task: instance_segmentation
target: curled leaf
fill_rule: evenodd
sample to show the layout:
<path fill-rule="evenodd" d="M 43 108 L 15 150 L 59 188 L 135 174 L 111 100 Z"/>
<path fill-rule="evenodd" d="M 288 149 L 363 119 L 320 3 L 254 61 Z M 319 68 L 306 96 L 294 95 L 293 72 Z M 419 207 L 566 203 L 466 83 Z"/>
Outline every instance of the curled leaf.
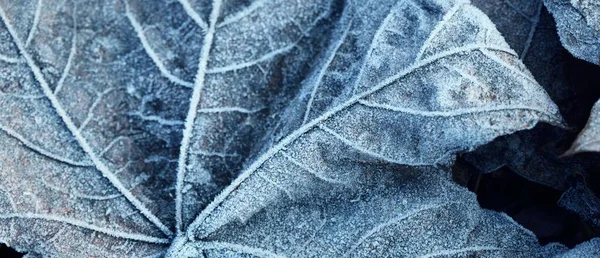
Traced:
<path fill-rule="evenodd" d="M 497 1 L 476 0 L 472 3 L 488 15 L 513 49 L 518 53 L 520 58 L 552 99 L 561 108 L 561 113 L 569 125 L 573 126 L 583 119 L 582 113 L 587 112 L 588 101 L 581 98 L 583 89 L 596 86 L 597 81 L 585 76 L 585 71 L 596 67 L 583 62 L 578 62 L 564 51 L 557 33 L 554 20 L 543 5 L 543 0 L 509 0 Z M 465 159 L 485 173 L 495 171 L 504 166 L 532 181 L 552 187 L 559 190 L 565 190 L 569 187 L 567 178 L 575 174 L 583 172 L 593 166 L 592 162 L 574 157 L 566 159 L 561 157 L 572 140 L 573 132 L 563 127 L 554 127 L 541 125 L 530 131 L 524 131 L 502 137 L 487 145 L 483 146 L 472 152 L 464 155 Z"/>
<path fill-rule="evenodd" d="M 566 154 L 567 155 L 583 152 L 600 152 L 600 100 L 594 106 L 591 111 L 589 119 L 586 125 L 581 132 L 571 147 Z"/>

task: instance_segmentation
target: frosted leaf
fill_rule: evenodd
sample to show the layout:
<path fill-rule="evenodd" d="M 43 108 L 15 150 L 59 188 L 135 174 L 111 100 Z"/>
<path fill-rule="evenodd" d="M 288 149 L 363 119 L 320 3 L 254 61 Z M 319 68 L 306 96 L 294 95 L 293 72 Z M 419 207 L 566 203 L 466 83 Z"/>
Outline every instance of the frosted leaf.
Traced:
<path fill-rule="evenodd" d="M 235 221 L 215 231 L 198 241 L 181 242 L 177 249 L 172 248 L 166 257 L 366 257 L 550 257 L 556 255 L 580 255 L 585 258 L 595 254 L 600 246 L 598 240 L 593 240 L 568 252 L 564 246 L 553 244 L 542 247 L 538 245 L 535 235 L 515 222 L 505 214 L 479 208 L 474 194 L 452 182 L 447 172 L 429 168 L 409 168 L 395 165 L 389 166 L 371 163 L 368 170 L 358 175 L 356 179 L 344 185 L 332 184 L 322 187 L 308 197 L 289 200 L 264 208 L 247 221 Z"/>
<path fill-rule="evenodd" d="M 172 205 L 173 167 L 179 142 L 183 113 L 176 107 L 187 99 L 182 96 L 191 90 L 171 83 L 162 76 L 147 54 L 126 17 L 126 9 L 120 4 L 109 5 L 92 1 L 6 1 L 0 1 L 0 34 L 3 38 L 0 53 L 9 60 L 0 60 L 0 106 L 3 110 L 0 120 L 0 190 L 2 197 L 0 217 L 0 240 L 19 250 L 39 254 L 61 256 L 99 256 L 103 257 L 146 256 L 162 253 L 172 234 L 174 211 L 162 207 Z"/>
<path fill-rule="evenodd" d="M 472 195 L 449 181 L 446 174 L 429 166 L 449 164 L 457 152 L 468 151 L 499 136 L 530 128 L 540 121 L 561 125 L 557 109 L 489 19 L 465 0 L 358 1 L 236 0 L 93 1 L 75 0 L 0 0 L 0 179 L 0 240 L 33 257 L 162 257 L 171 245 L 171 255 L 207 254 L 229 256 L 241 251 L 261 257 L 282 253 L 291 255 L 381 251 L 397 236 L 408 240 L 394 243 L 398 252 L 433 254 L 520 252 L 535 254 L 561 254 L 566 248 L 556 245 L 539 248 L 534 236 L 504 215 L 479 209 Z M 393 236 L 378 233 L 388 226 L 399 230 L 407 220 L 419 224 Z M 450 229 L 470 224 L 474 239 L 461 228 L 453 233 Z M 199 212 L 224 186 L 229 185 L 203 212 Z M 394 214 L 408 218 L 387 225 Z M 415 242 L 435 249 L 402 246 Z M 438 216 L 446 216 L 448 224 L 435 223 Z"/>
<path fill-rule="evenodd" d="M 32 0 L 28 1 L 2 0 L 0 4 L 0 104 L 4 111 L 0 117 L 0 137 L 4 152 L 0 152 L 1 192 L 6 196 L 2 205 L 0 240 L 31 254 L 111 257 L 160 255 L 174 234 L 193 218 L 209 199 L 231 179 L 256 142 L 260 142 L 266 126 L 296 90 L 303 75 L 310 67 L 310 58 L 320 50 L 320 42 L 327 39 L 329 15 L 335 19 L 337 4 L 319 1 L 213 1 L 153 1 L 121 0 L 110 2 Z M 187 209 L 182 216 L 181 203 Z"/>
<path fill-rule="evenodd" d="M 600 3 L 596 0 L 583 0 L 579 1 L 569 0 L 544 0 L 544 3 L 554 17 L 557 23 L 558 30 L 563 46 L 576 57 L 592 63 L 600 65 Z"/>
<path fill-rule="evenodd" d="M 561 254 L 555 255 L 555 257 L 560 258 L 567 258 L 590 257 L 596 257 L 600 256 L 600 238 L 595 238 L 586 242 L 579 244 L 569 251 Z"/>
<path fill-rule="evenodd" d="M 578 182 L 577 184 L 569 189 L 563 193 L 559 201 L 558 200 L 558 205 L 573 212 L 577 214 L 585 220 L 597 227 L 600 227 L 600 200 L 595 194 L 584 182 Z"/>
<path fill-rule="evenodd" d="M 267 133 L 266 129 L 275 121 L 298 89 L 301 81 L 310 67 L 311 61 L 329 36 L 328 27 L 334 24 L 336 13 L 340 4 L 335 1 L 321 1 L 317 0 L 303 1 L 288 0 L 270 1 L 263 0 L 249 1 L 230 1 L 216 1 L 210 6 L 211 14 L 202 20 L 206 23 L 206 37 L 198 44 L 202 46 L 199 68 L 196 73 L 179 156 L 177 172 L 176 195 L 178 230 L 182 231 L 215 196 L 233 180 L 248 157 L 254 154 L 253 150 L 260 147 Z M 201 19 L 202 13 L 190 15 Z M 185 6 L 192 5 L 186 1 L 179 1 Z M 140 6 L 146 6 L 145 1 L 139 1 Z"/>
<path fill-rule="evenodd" d="M 473 6 L 462 2 L 402 1 L 395 3 L 388 1 L 349 2 L 338 25 L 338 30 L 316 71 L 306 80 L 299 94 L 285 114 L 270 140 L 273 144 L 265 146 L 261 155 L 248 165 L 242 174 L 203 211 L 190 228 L 188 234 L 201 238 L 234 220 L 246 220 L 265 207 L 282 200 L 301 198 L 312 192 L 314 180 L 343 184 L 352 180 L 364 168 L 349 163 L 367 160 L 408 165 L 433 165 L 446 162 L 458 151 L 470 149 L 490 141 L 500 135 L 530 128 L 540 120 L 558 124 L 560 120 L 557 109 L 502 38 L 488 18 Z"/>
<path fill-rule="evenodd" d="M 575 120 L 581 117 L 581 111 L 578 107 L 579 100 L 575 89 L 582 85 L 575 85 L 578 81 L 568 78 L 566 71 L 570 64 L 558 37 L 554 21 L 544 6 L 542 0 L 507 0 L 497 1 L 475 0 L 471 2 L 487 14 L 513 49 L 518 53 L 520 58 L 537 81 L 548 93 L 551 98 L 561 109 L 563 116 Z M 589 162 L 585 162 L 574 158 L 566 160 L 559 157 L 566 151 L 561 146 L 557 146 L 556 142 L 565 141 L 571 136 L 564 128 L 554 127 L 539 127 L 534 131 L 519 132 L 504 137 L 463 156 L 467 160 L 483 172 L 490 172 L 504 166 L 528 179 L 563 191 L 568 188 L 566 177 L 570 175 L 584 171 Z M 593 87 L 594 82 L 588 84 Z"/>
<path fill-rule="evenodd" d="M 600 152 L 600 100 L 596 102 L 596 103 L 592 109 L 589 119 L 586 125 L 577 138 L 571 147 L 567 154 L 572 154 L 582 152 Z"/>

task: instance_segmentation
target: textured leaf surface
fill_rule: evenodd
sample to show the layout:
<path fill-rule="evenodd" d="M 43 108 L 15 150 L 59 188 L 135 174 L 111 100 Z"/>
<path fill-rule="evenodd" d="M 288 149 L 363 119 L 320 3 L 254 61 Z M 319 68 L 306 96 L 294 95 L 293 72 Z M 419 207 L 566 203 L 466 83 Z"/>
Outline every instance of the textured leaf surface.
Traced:
<path fill-rule="evenodd" d="M 47 254 L 85 256 L 122 256 L 126 253 L 144 255 L 163 249 L 173 231 L 180 230 L 229 181 L 256 141 L 260 141 L 268 119 L 276 116 L 273 106 L 282 105 L 310 63 L 308 59 L 319 47 L 311 33 L 326 36 L 327 31 L 314 29 L 332 14 L 333 7 L 322 1 L 215 1 L 212 7 L 201 2 L 177 1 L 115 1 L 108 3 L 81 1 L 7 1 L 0 1 L 2 23 L 0 27 L 0 106 L 6 111 L 0 117 L 0 136 L 4 151 L 0 153 L 2 205 L 2 231 L 0 238 L 20 249 Z"/>
<path fill-rule="evenodd" d="M 172 205 L 173 176 L 170 165 L 176 158 L 176 148 L 179 144 L 182 112 L 176 107 L 186 99 L 189 89 L 173 84 L 163 77 L 144 50 L 126 17 L 126 9 L 120 1 L 109 4 L 85 1 L 7 1 L 0 1 L 2 46 L 0 53 L 10 59 L 0 61 L 0 105 L 4 111 L 0 117 L 0 141 L 3 147 L 0 153 L 0 189 L 2 196 L 0 238 L 19 249 L 48 255 L 99 256 L 152 255 L 165 248 L 172 230 L 174 209 L 160 209 Z"/>
<path fill-rule="evenodd" d="M 577 214 L 587 221 L 591 222 L 591 224 L 597 227 L 600 227 L 600 200 L 590 188 L 592 188 L 583 182 L 578 182 L 578 184 L 564 192 L 559 201 L 558 200 L 558 205 L 567 209 Z"/>
<path fill-rule="evenodd" d="M 600 100 L 594 106 L 591 111 L 589 119 L 585 127 L 579 135 L 568 152 L 570 154 L 581 152 L 600 152 Z"/>
<path fill-rule="evenodd" d="M 504 41 L 486 16 L 471 5 L 461 2 L 433 3 L 429 1 L 369 1 L 349 3 L 342 16 L 338 32 L 317 71 L 308 79 L 299 95 L 274 133 L 274 144 L 265 148 L 260 156 L 202 212 L 192 225 L 188 233 L 202 238 L 234 219 L 246 220 L 262 208 L 280 200 L 300 198 L 311 192 L 316 180 L 345 184 L 352 180 L 357 171 L 365 170 L 360 164 L 362 160 L 376 160 L 389 163 L 411 165 L 434 165 L 452 157 L 453 153 L 485 143 L 500 135 L 532 127 L 539 120 L 560 123 L 557 109 Z M 367 22 L 364 16 L 374 17 Z"/>
<path fill-rule="evenodd" d="M 544 2 L 556 20 L 559 34 L 563 45 L 575 56 L 579 58 L 595 64 L 600 64 L 600 2 L 593 0 L 569 1 L 571 0 L 544 0 Z"/>
<path fill-rule="evenodd" d="M 178 230 L 182 230 L 216 194 L 229 184 L 241 169 L 243 163 L 264 141 L 266 130 L 273 121 L 280 116 L 280 112 L 297 90 L 311 63 L 311 59 L 321 48 L 320 43 L 328 38 L 327 27 L 336 23 L 328 18 L 335 15 L 338 1 L 296 1 L 290 0 L 272 1 L 258 0 L 247 4 L 243 1 L 215 1 L 209 6 L 210 14 L 207 18 L 206 35 L 202 42 L 202 53 L 183 135 L 177 173 L 176 195 Z M 182 0 L 183 6 L 188 6 L 187 0 Z M 141 1 L 139 6 L 146 6 Z"/>
<path fill-rule="evenodd" d="M 596 87 L 596 81 L 585 78 L 572 72 L 575 68 L 574 60 L 565 53 L 558 36 L 553 18 L 543 6 L 542 0 L 514 0 L 494 1 L 476 0 L 472 3 L 488 15 L 513 49 L 519 54 L 520 58 L 538 82 L 548 93 L 552 99 L 561 109 L 561 113 L 571 127 L 578 125 L 588 111 L 587 102 L 581 100 L 579 92 L 581 88 Z M 590 168 L 591 163 L 576 157 L 565 158 L 560 156 L 565 152 L 572 140 L 573 134 L 565 128 L 545 126 L 539 126 L 535 130 L 520 132 L 503 137 L 464 156 L 467 160 L 483 172 L 489 172 L 494 171 L 504 166 L 530 180 L 561 190 L 565 190 L 569 187 L 567 177 L 574 174 L 581 173 Z"/>
<path fill-rule="evenodd" d="M 590 242 L 567 253 L 565 247 L 556 244 L 540 247 L 534 235 L 504 214 L 479 208 L 474 194 L 452 182 L 447 172 L 429 168 L 408 168 L 400 166 L 381 166 L 371 162 L 368 172 L 357 174 L 356 180 L 344 185 L 326 184 L 309 197 L 286 201 L 263 209 L 246 222 L 237 221 L 221 228 L 199 241 L 183 244 L 179 250 L 168 254 L 177 257 L 300 257 L 547 257 L 562 255 L 580 255 L 588 257 L 598 253 L 599 241 Z"/>
<path fill-rule="evenodd" d="M 520 254 L 536 255 L 565 254 L 562 245 L 538 246 L 533 235 L 504 215 L 479 209 L 473 195 L 451 183 L 444 172 L 428 167 L 449 164 L 457 152 L 470 150 L 499 136 L 534 127 L 538 121 L 562 124 L 558 110 L 518 57 L 488 18 L 466 1 L 411 0 L 339 1 L 254 0 L 170 1 L 0 0 L 0 146 L 0 240 L 32 256 L 69 257 L 155 257 L 164 255 L 169 244 L 172 256 L 182 255 L 313 256 L 353 254 L 382 256 L 388 248 L 407 255 Z M 584 253 L 598 244 L 590 241 L 578 249 Z M 202 213 L 216 193 L 229 185 Z"/>

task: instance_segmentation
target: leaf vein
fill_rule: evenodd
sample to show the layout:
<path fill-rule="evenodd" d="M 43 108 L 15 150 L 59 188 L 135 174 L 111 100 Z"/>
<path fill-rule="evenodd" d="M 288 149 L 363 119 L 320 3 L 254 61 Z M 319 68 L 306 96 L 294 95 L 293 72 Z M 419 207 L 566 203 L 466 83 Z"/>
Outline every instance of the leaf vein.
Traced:
<path fill-rule="evenodd" d="M 202 90 L 204 86 L 205 77 L 207 73 L 207 69 L 210 51 L 213 44 L 215 34 L 216 24 L 220 11 L 222 0 L 214 0 L 213 3 L 209 21 L 210 25 L 205 36 L 203 44 L 196 77 L 194 89 L 190 101 L 190 106 L 186 118 L 180 150 L 180 155 L 178 161 L 176 188 L 175 214 L 176 218 L 176 225 L 177 233 L 181 234 L 183 226 L 182 211 L 182 207 L 183 199 L 182 192 L 184 181 L 188 152 L 189 147 L 200 100 Z"/>
<path fill-rule="evenodd" d="M 17 140 L 30 149 L 50 159 L 73 166 L 80 167 L 90 167 L 94 166 L 92 162 L 86 161 L 77 161 L 54 154 L 40 147 L 26 139 L 25 137 L 13 130 L 0 124 L 0 130 L 4 131 L 7 135 Z"/>
<path fill-rule="evenodd" d="M 142 26 L 136 19 L 131 11 L 128 3 L 124 0 L 126 9 L 126 15 L 130 23 L 134 29 L 144 49 L 161 73 L 165 77 L 170 81 L 176 84 L 189 88 L 193 88 L 193 83 L 185 81 L 171 73 L 164 64 L 158 54 L 154 50 L 150 44 L 145 34 L 144 30 Z"/>
<path fill-rule="evenodd" d="M 460 9 L 465 4 L 460 4 L 456 5 L 451 9 L 443 16 L 441 21 L 438 23 L 436 25 L 429 35 L 427 39 L 424 42 L 417 55 L 415 59 L 417 60 L 421 60 L 423 55 L 427 48 L 428 47 L 430 46 L 431 42 L 450 20 Z"/>
<path fill-rule="evenodd" d="M 333 108 L 294 131 L 279 142 L 262 155 L 239 175 L 233 182 L 218 195 L 214 199 L 191 224 L 190 228 L 196 229 L 210 214 L 218 206 L 225 201 L 228 196 L 261 167 L 268 160 L 287 146 L 313 128 L 334 115 L 356 103 L 361 99 L 370 95 L 380 90 L 394 82 L 412 73 L 418 69 L 437 61 L 450 56 L 464 52 L 486 49 L 491 49 L 499 51 L 508 51 L 509 54 L 514 52 L 501 48 L 479 44 L 471 44 L 462 47 L 442 52 L 417 62 L 405 69 L 385 79 L 370 90 L 364 92 Z M 190 239 L 195 238 L 191 229 L 187 234 Z M 211 232 L 201 232 L 202 236 Z"/>
<path fill-rule="evenodd" d="M 74 57 L 76 53 L 77 31 L 77 27 L 76 12 L 74 9 L 73 14 L 73 23 L 74 21 L 73 29 L 73 33 L 70 52 L 67 61 L 67 63 L 64 68 L 60 78 L 54 91 L 54 94 L 57 95 L 61 90 L 67 77 L 69 72 L 71 69 Z M 73 4 L 76 6 L 76 3 Z"/>
<path fill-rule="evenodd" d="M 211 74 L 221 73 L 225 73 L 231 71 L 239 70 L 245 68 L 253 66 L 260 63 L 271 59 L 276 56 L 286 53 L 292 50 L 297 44 L 297 42 L 286 46 L 272 51 L 256 59 L 249 61 L 237 64 L 233 64 L 209 69 L 206 73 Z"/>
<path fill-rule="evenodd" d="M 189 2 L 188 0 L 179 0 L 179 3 L 183 6 L 184 10 L 189 17 L 204 31 L 206 32 L 208 29 L 208 25 L 199 15 L 193 8 Z"/>
<path fill-rule="evenodd" d="M 382 155 L 378 153 L 364 148 L 360 146 L 348 139 L 337 133 L 331 129 L 323 125 L 317 126 L 322 130 L 336 139 L 347 145 L 352 148 L 366 155 L 395 164 L 408 165 L 415 166 L 419 166 L 432 165 L 425 163 L 412 163 L 395 160 L 391 158 Z"/>
<path fill-rule="evenodd" d="M 40 68 L 35 63 L 32 57 L 25 51 L 25 47 L 18 38 L 14 28 L 8 19 L 3 7 L 0 7 L 0 17 L 6 26 L 9 33 L 12 37 L 20 52 L 29 66 L 44 93 L 51 103 L 56 112 L 73 135 L 81 147 L 88 155 L 99 171 L 126 197 L 128 201 L 140 211 L 144 216 L 161 230 L 166 236 L 171 236 L 172 232 L 153 214 L 147 209 L 143 203 L 134 196 L 131 192 L 126 189 L 120 181 L 100 159 L 94 152 L 92 148 L 87 141 L 81 134 L 68 114 L 51 90 L 48 84 L 44 78 Z"/>
<path fill-rule="evenodd" d="M 525 106 L 503 106 L 481 107 L 467 108 L 444 111 L 433 111 L 419 110 L 408 108 L 393 106 L 391 105 L 374 103 L 362 100 L 359 100 L 359 103 L 367 107 L 383 109 L 391 111 L 426 117 L 452 117 L 482 113 L 501 111 L 511 111 L 515 110 L 530 111 L 541 113 L 550 117 L 555 115 L 550 114 L 545 111 Z"/>
<path fill-rule="evenodd" d="M 37 27 L 39 24 L 39 22 L 43 5 L 42 0 L 38 0 L 36 4 L 36 9 L 34 15 L 34 19 L 32 25 L 32 26 L 29 31 L 28 36 L 26 40 L 25 47 L 27 48 L 30 44 L 37 29 Z"/>
<path fill-rule="evenodd" d="M 169 244 L 171 240 L 167 239 L 154 237 L 142 234 L 131 233 L 119 231 L 111 229 L 101 227 L 78 220 L 54 215 L 39 214 L 29 213 L 10 213 L 8 214 L 0 214 L 0 219 L 34 219 L 58 222 L 63 223 L 82 228 L 87 229 L 105 234 L 111 236 L 119 238 L 128 239 L 145 242 L 157 244 Z"/>
<path fill-rule="evenodd" d="M 344 42 L 352 25 L 352 22 L 349 22 L 340 39 L 336 44 L 333 50 L 330 54 L 327 60 L 319 71 L 315 85 L 311 93 L 306 109 L 303 121 L 303 125 L 308 121 L 312 106 L 317 92 L 320 84 L 324 76 L 327 69 L 334 59 L 339 49 Z"/>
<path fill-rule="evenodd" d="M 2 61 L 8 63 L 12 63 L 14 64 L 19 63 L 22 61 L 17 57 L 12 57 L 1 54 L 0 55 L 0 61 Z"/>
<path fill-rule="evenodd" d="M 341 181 L 328 177 L 322 175 L 316 172 L 316 171 L 302 163 L 285 152 L 283 151 L 280 153 L 287 159 L 291 162 L 304 170 L 310 174 L 326 182 L 332 183 L 335 184 L 346 184 L 345 182 Z"/>
<path fill-rule="evenodd" d="M 426 205 L 410 211 L 406 213 L 396 217 L 377 225 L 370 230 L 363 234 L 355 244 L 346 252 L 344 256 L 346 257 L 350 255 L 350 253 L 357 249 L 366 239 L 378 233 L 383 231 L 386 227 L 399 223 L 407 219 L 417 216 L 423 212 L 430 210 L 437 209 L 454 204 L 464 204 L 460 202 L 448 202 L 434 205 Z"/>
<path fill-rule="evenodd" d="M 211 242 L 199 242 L 191 243 L 193 247 L 200 250 L 217 249 L 228 249 L 247 254 L 263 258 L 283 258 L 286 256 L 279 255 L 269 250 L 237 244 L 224 242 L 218 242 L 215 241 Z"/>
<path fill-rule="evenodd" d="M 264 0 L 259 0 L 255 1 L 249 6 L 243 10 L 232 15 L 225 17 L 221 23 L 217 24 L 217 28 L 220 28 L 232 23 L 234 23 L 240 20 L 249 15 L 259 8 L 263 6 L 268 1 Z"/>

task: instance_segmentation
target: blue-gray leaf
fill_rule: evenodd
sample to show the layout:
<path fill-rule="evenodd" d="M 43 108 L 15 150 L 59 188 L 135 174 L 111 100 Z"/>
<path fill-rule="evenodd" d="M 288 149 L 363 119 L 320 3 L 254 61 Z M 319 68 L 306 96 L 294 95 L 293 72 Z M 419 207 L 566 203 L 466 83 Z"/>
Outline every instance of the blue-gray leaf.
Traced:
<path fill-rule="evenodd" d="M 372 161 L 408 165 L 432 165 L 448 163 L 456 152 L 470 149 L 490 141 L 498 136 L 533 127 L 539 120 L 557 124 L 562 123 L 557 108 L 523 65 L 516 54 L 506 43 L 489 19 L 480 11 L 468 3 L 459 1 L 348 1 L 338 26 L 338 30 L 318 66 L 306 80 L 297 98 L 292 103 L 271 135 L 260 156 L 200 214 L 189 230 L 188 234 L 201 238 L 234 220 L 246 220 L 265 207 L 282 200 L 301 198 L 312 193 L 316 186 L 315 180 L 330 184 L 347 184 L 366 169 L 359 164 Z"/>
<path fill-rule="evenodd" d="M 576 57 L 592 63 L 600 65 L 600 2 L 596 0 L 582 0 L 578 1 L 560 0 L 543 0 L 546 6 L 554 17 L 557 23 L 558 30 L 563 46 Z"/>

